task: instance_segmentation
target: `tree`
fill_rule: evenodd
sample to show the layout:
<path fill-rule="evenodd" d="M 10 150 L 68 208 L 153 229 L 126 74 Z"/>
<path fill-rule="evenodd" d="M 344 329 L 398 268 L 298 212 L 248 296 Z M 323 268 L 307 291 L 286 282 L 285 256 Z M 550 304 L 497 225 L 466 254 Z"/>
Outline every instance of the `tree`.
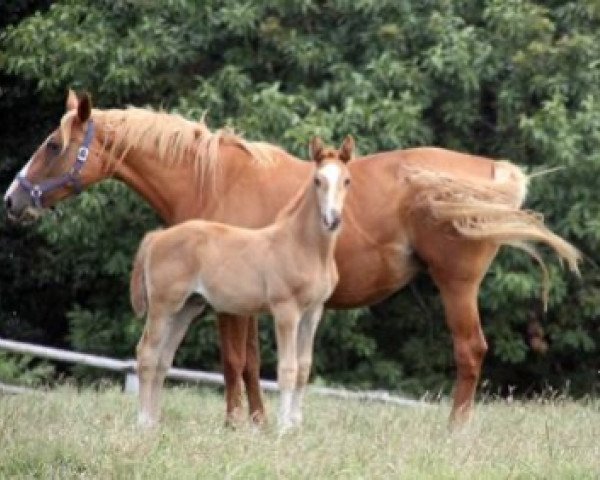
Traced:
<path fill-rule="evenodd" d="M 362 153 L 386 149 L 432 144 L 513 160 L 531 171 L 560 166 L 560 171 L 532 180 L 527 206 L 544 213 L 550 226 L 586 253 L 580 281 L 551 264 L 552 287 L 549 312 L 544 317 L 539 308 L 540 274 L 523 254 L 504 250 L 487 275 L 480 299 L 485 330 L 492 346 L 484 374 L 493 389 L 509 384 L 526 388 L 570 383 L 577 392 L 598 388 L 597 370 L 600 363 L 600 274 L 599 270 L 600 208 L 597 191 L 600 168 L 600 50 L 600 10 L 594 1 L 536 2 L 523 0 L 463 2 L 354 1 L 280 0 L 271 2 L 166 0 L 159 2 L 66 0 L 32 15 L 24 6 L 22 19 L 2 32 L 0 70 L 20 85 L 34 85 L 36 100 L 59 105 L 68 86 L 92 91 L 99 106 L 152 105 L 197 118 L 207 111 L 211 125 L 233 124 L 249 138 L 275 142 L 303 157 L 307 138 L 314 133 L 334 141 L 352 132 Z M 44 221 L 37 231 L 53 260 L 41 269 L 63 286 L 70 324 L 67 339 L 79 349 L 129 356 L 140 325 L 132 320 L 125 300 L 129 260 L 141 233 L 156 221 L 147 208 L 121 186 L 108 183 L 91 190 L 63 208 L 64 216 L 59 222 Z M 420 278 L 413 286 L 372 311 L 330 314 L 320 331 L 315 361 L 318 374 L 332 381 L 381 386 L 400 386 L 413 391 L 444 388 L 452 370 L 450 347 L 436 293 L 427 278 Z M 214 328 L 208 322 L 191 333 L 177 360 L 180 364 L 210 366 L 216 363 Z M 272 338 L 266 323 L 263 342 L 266 371 L 273 372 Z M 40 138 L 17 127 L 16 137 L 31 150 Z M 24 124 L 38 112 L 29 106 L 17 125 Z M 17 168 L 11 159 L 3 180 Z M 0 324 L 5 328 L 6 308 L 3 303 Z M 12 254 L 27 258 L 20 248 Z"/>

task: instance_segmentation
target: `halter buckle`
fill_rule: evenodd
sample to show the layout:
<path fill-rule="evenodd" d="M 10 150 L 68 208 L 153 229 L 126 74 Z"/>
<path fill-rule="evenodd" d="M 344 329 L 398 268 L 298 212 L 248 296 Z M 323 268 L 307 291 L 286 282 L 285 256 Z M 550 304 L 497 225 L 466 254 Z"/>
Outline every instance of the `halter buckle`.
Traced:
<path fill-rule="evenodd" d="M 89 154 L 89 148 L 85 146 L 81 146 L 78 150 L 77 155 L 76 159 L 80 162 L 85 162 Z"/>
<path fill-rule="evenodd" d="M 32 197 L 37 200 L 39 200 L 42 196 L 43 193 L 41 188 L 40 186 L 36 184 L 37 185 L 33 185 L 30 192 L 31 197 Z"/>

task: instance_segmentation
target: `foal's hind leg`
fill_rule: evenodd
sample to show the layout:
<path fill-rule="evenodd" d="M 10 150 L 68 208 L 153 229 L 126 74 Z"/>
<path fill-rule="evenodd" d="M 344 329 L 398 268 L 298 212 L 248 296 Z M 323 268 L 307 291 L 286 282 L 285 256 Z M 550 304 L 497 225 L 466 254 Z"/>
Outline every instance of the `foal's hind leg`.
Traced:
<path fill-rule="evenodd" d="M 165 335 L 170 328 L 170 323 L 172 320 L 170 313 L 164 310 L 151 307 L 146 322 L 143 333 L 137 347 L 137 368 L 140 386 L 139 387 L 139 405 L 138 422 L 141 426 L 150 427 L 155 425 L 158 421 L 157 413 L 154 408 L 155 403 L 154 400 L 156 380 L 160 355 L 165 339 Z"/>
<path fill-rule="evenodd" d="M 166 327 L 164 334 L 164 340 L 161 344 L 162 347 L 159 353 L 159 357 L 157 366 L 157 370 L 152 382 L 151 407 L 152 416 L 158 420 L 160 411 L 161 396 L 166 375 L 173 362 L 173 358 L 193 319 L 201 315 L 206 306 L 190 303 L 188 302 L 181 310 L 174 315 Z"/>

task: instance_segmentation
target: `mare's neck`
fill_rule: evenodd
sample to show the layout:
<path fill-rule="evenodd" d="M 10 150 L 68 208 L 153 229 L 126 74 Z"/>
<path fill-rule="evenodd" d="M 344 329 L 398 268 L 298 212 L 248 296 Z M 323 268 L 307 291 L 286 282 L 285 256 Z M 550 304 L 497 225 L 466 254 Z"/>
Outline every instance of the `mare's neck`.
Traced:
<path fill-rule="evenodd" d="M 287 236 L 301 248 L 311 252 L 316 248 L 319 254 L 319 258 L 324 264 L 332 259 L 337 235 L 337 232 L 326 232 L 323 228 L 317 197 L 313 181 L 313 175 L 312 170 L 308 180 L 296 195 L 279 214 L 275 227 L 278 235 Z"/>
<path fill-rule="evenodd" d="M 125 153 L 122 159 L 114 164 L 108 158 L 108 153 L 104 152 L 104 170 L 111 176 L 123 182 L 139 194 L 142 198 L 148 202 L 166 224 L 170 225 L 193 218 L 199 217 L 201 212 L 201 172 L 195 170 L 192 164 L 183 162 L 179 164 L 170 166 L 166 165 L 157 158 L 156 154 L 137 148 L 132 148 Z M 110 144 L 112 140 L 107 132 L 99 125 L 99 135 L 106 146 Z"/>
<path fill-rule="evenodd" d="M 194 188 L 200 184 L 196 173 L 192 167 L 180 165 L 168 168 L 149 155 L 140 155 L 128 154 L 126 159 L 115 170 L 114 177 L 124 182 L 148 202 L 166 224 L 170 225 L 199 216 L 201 199 L 199 193 L 199 188 Z"/>

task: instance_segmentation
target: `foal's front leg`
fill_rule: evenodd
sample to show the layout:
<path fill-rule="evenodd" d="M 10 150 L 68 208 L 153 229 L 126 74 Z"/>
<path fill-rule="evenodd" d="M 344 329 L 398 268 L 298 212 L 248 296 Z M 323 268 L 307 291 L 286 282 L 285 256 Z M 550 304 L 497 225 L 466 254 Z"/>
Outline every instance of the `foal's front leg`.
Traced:
<path fill-rule="evenodd" d="M 291 414 L 292 423 L 296 426 L 300 426 L 303 418 L 302 413 L 302 405 L 307 383 L 309 378 L 312 364 L 315 334 L 323 312 L 323 304 L 308 310 L 303 314 L 298 328 L 297 347 L 297 353 L 298 369 L 295 388 L 292 399 Z"/>
<path fill-rule="evenodd" d="M 288 303 L 281 303 L 271 308 L 275 323 L 278 358 L 278 382 L 280 393 L 280 402 L 278 420 L 278 425 L 280 433 L 284 433 L 294 426 L 291 416 L 292 404 L 292 398 L 297 376 L 297 336 L 298 326 L 300 319 L 300 313 L 298 309 L 294 304 Z"/>

